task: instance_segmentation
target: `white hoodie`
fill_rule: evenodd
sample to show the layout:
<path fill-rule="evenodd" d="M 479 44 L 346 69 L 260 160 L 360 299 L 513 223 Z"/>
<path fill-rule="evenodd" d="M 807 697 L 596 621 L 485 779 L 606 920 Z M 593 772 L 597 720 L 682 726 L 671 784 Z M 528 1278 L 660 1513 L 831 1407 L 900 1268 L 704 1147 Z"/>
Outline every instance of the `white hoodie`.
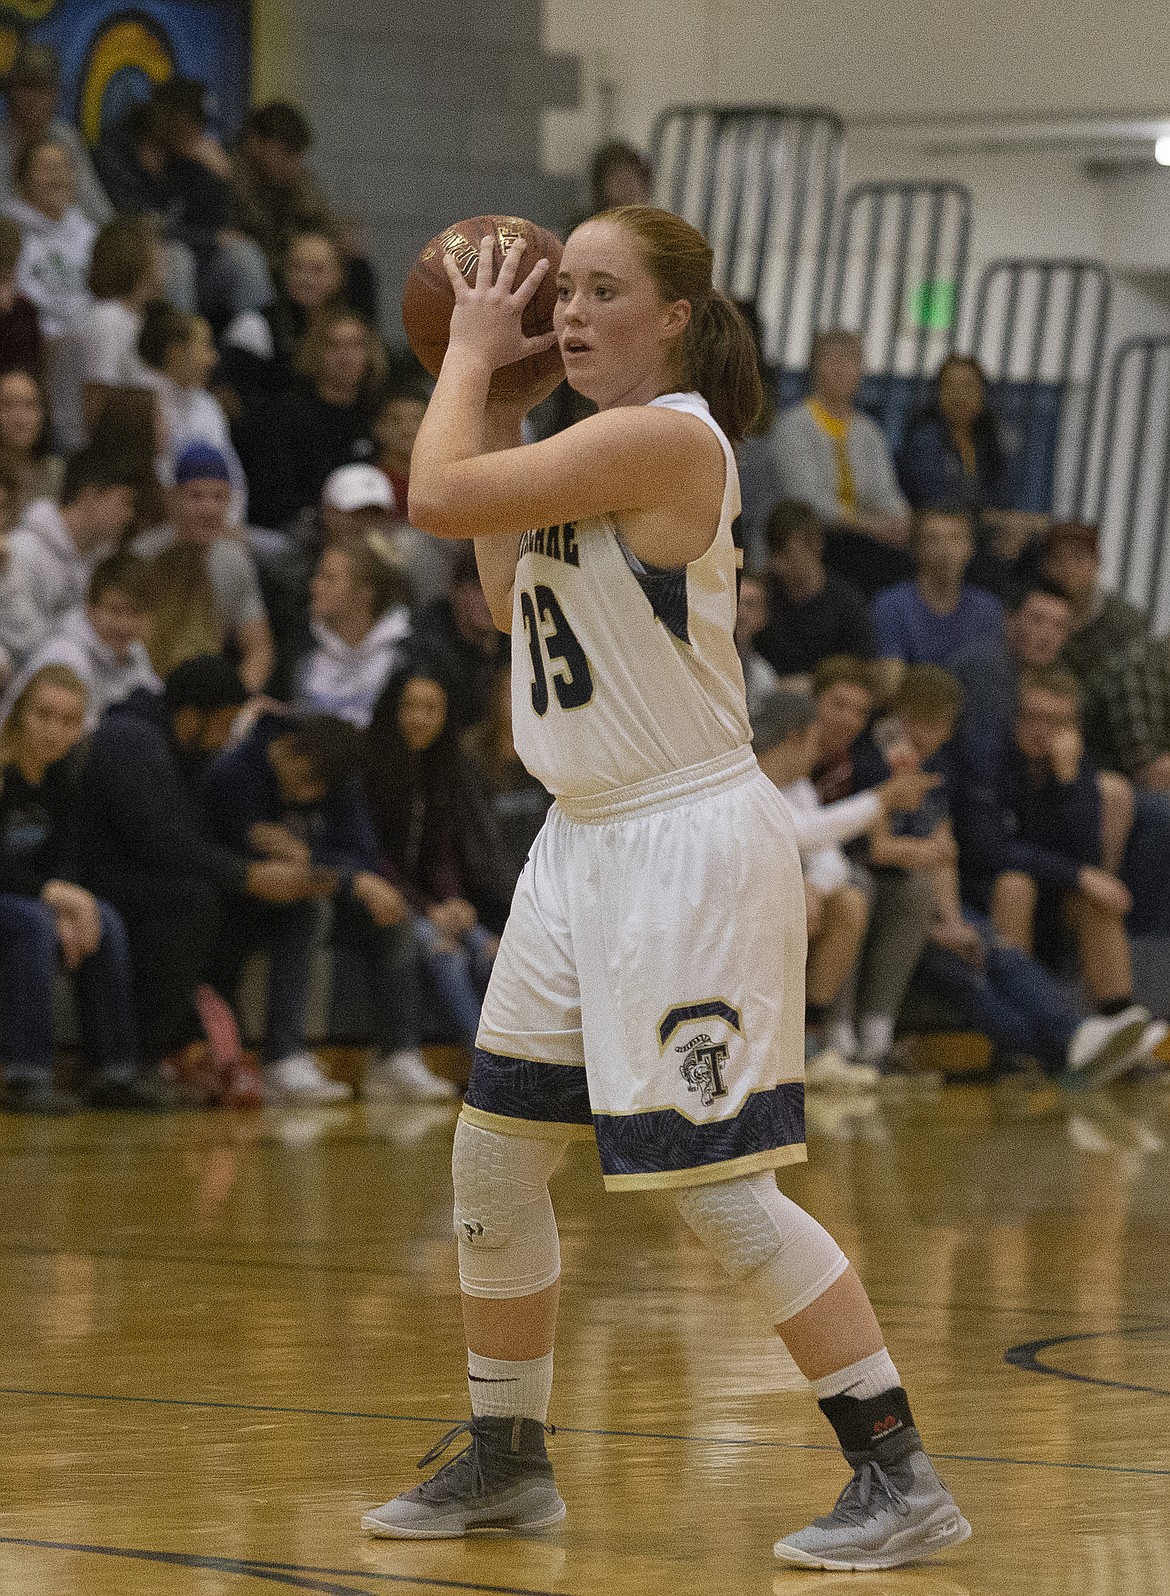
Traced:
<path fill-rule="evenodd" d="M 84 603 L 90 577 L 95 565 L 113 550 L 113 545 L 102 545 L 84 554 L 77 549 L 57 502 L 40 499 L 28 507 L 10 538 L 7 563 L 0 584 L 0 642 L 18 667 L 53 634 L 66 612 Z"/>
<path fill-rule="evenodd" d="M 162 684 L 154 671 L 144 645 L 138 642 L 132 644 L 126 657 L 122 660 L 96 633 L 84 609 L 80 607 L 67 612 L 54 633 L 29 659 L 10 685 L 0 706 L 0 724 L 7 719 L 17 697 L 32 676 L 47 664 L 62 664 L 74 670 L 88 688 L 86 729 L 91 731 L 109 706 L 126 698 L 131 692 L 140 687 L 160 692 Z"/>
<path fill-rule="evenodd" d="M 78 207 L 70 207 L 60 221 L 54 221 L 19 198 L 11 198 L 4 203 L 4 211 L 22 230 L 22 245 L 15 273 L 16 288 L 37 306 L 42 334 L 56 340 L 72 330 L 80 321 L 92 300 L 87 279 L 97 229 Z"/>
<path fill-rule="evenodd" d="M 213 395 L 205 389 L 185 389 L 164 373 L 152 370 L 149 375 L 149 385 L 158 396 L 167 439 L 167 453 L 156 462 L 159 479 L 167 486 L 173 486 L 175 467 L 180 456 L 193 443 L 211 444 L 224 456 L 231 478 L 232 499 L 227 521 L 234 526 L 244 525 L 247 518 L 248 487 L 245 472 L 234 445 L 225 412 Z"/>
<path fill-rule="evenodd" d="M 384 615 L 357 646 L 351 647 L 323 624 L 314 621 L 312 629 L 319 646 L 302 662 L 296 701 L 314 712 L 336 716 L 364 728 L 370 723 L 375 703 L 386 680 L 405 655 L 403 646 L 412 631 L 407 607 L 399 605 Z"/>

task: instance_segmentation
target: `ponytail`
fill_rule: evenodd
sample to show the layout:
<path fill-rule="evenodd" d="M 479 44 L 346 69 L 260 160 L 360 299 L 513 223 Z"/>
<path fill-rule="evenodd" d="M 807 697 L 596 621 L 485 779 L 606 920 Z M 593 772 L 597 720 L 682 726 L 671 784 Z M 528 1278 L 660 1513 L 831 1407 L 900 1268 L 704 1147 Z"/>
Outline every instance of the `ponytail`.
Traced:
<path fill-rule="evenodd" d="M 707 401 L 714 419 L 735 445 L 755 427 L 766 402 L 755 341 L 745 319 L 730 299 L 712 286 L 713 253 L 702 233 L 673 213 L 648 206 L 622 206 L 601 214 L 634 234 L 644 263 L 666 301 L 687 300 L 691 307 L 691 318 L 681 338 L 679 350 L 679 381 L 698 390 Z"/>
<path fill-rule="evenodd" d="M 734 445 L 753 432 L 765 403 L 756 345 L 745 319 L 734 303 L 721 291 L 713 290 L 683 336 L 694 385 L 708 402 L 713 417 Z"/>

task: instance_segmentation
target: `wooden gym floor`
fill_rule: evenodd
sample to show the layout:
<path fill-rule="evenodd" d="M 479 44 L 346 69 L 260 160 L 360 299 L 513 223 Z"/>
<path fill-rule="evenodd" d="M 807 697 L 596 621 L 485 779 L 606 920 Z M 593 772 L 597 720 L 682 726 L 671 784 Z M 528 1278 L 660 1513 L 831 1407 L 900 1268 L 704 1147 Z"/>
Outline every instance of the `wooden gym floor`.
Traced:
<path fill-rule="evenodd" d="M 358 1532 L 359 1512 L 414 1481 L 416 1459 L 466 1410 L 446 1172 L 453 1115 L 445 1110 L 368 1108 L 37 1121 L 0 1117 L 0 1591 L 6 1596 L 192 1596 L 277 1589 L 338 1593 L 492 1592 L 670 1596 L 841 1591 L 886 1596 L 1166 1596 L 1170 1570 L 1170 1090 L 1150 1084 L 1098 1101 L 969 1085 L 932 1093 L 921 1085 L 810 1105 L 811 1164 L 784 1174 L 785 1187 L 836 1231 L 872 1289 L 926 1438 L 977 1533 L 958 1553 L 910 1570 L 874 1575 L 777 1573 L 771 1541 L 830 1505 L 846 1474 L 811 1398 L 775 1338 L 766 1338 L 659 1196 L 602 1196 L 592 1149 L 577 1148 L 554 1184 L 567 1270 L 551 1443 L 570 1518 L 559 1532 L 519 1541 L 375 1543 Z"/>

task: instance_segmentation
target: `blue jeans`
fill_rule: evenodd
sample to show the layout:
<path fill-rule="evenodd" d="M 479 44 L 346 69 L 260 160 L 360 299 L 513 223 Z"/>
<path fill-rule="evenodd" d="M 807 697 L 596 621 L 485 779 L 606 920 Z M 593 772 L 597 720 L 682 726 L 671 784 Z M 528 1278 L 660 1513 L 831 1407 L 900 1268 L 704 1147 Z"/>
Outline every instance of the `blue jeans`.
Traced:
<path fill-rule="evenodd" d="M 314 901 L 278 906 L 249 897 L 225 898 L 216 944 L 212 952 L 210 981 L 227 1001 L 234 1003 L 244 963 L 253 952 L 268 955 L 267 1009 L 263 1053 L 265 1062 L 278 1062 L 300 1051 L 304 1045 L 305 1011 L 313 957 L 320 921 L 320 906 Z"/>
<path fill-rule="evenodd" d="M 964 920 L 979 931 L 985 950 L 985 965 L 980 969 L 935 943 L 928 942 L 922 956 L 920 970 L 956 1008 L 965 1024 L 990 1038 L 995 1046 L 1005 1052 L 1037 1058 L 1056 1071 L 1063 1066 L 1068 1047 L 1082 1019 L 1062 985 L 1035 959 L 1000 942 L 987 918 L 965 907 Z"/>
<path fill-rule="evenodd" d="M 1170 855 L 1170 793 L 1158 790 L 1135 788 L 1135 808 L 1134 821 L 1123 867 L 1123 877 L 1133 896 L 1133 906 L 1128 922 L 1129 931 L 1135 935 L 1170 936 L 1170 894 L 1167 890 L 1166 873 Z"/>
<path fill-rule="evenodd" d="M 53 911 L 38 898 L 0 893 L 0 978 L 3 988 L 2 1022 L 7 1060 L 7 1080 L 51 1080 L 54 1062 L 53 997 L 60 960 L 56 921 Z M 102 934 L 99 946 L 72 975 L 85 1052 L 90 1065 L 100 1071 L 137 1072 L 139 1052 L 135 1025 L 129 951 L 125 927 L 116 910 L 99 900 Z"/>
<path fill-rule="evenodd" d="M 440 951 L 440 944 L 446 940 L 425 915 L 417 915 L 412 923 L 419 945 L 423 951 L 424 967 L 441 1002 L 457 1029 L 461 1042 L 474 1049 L 482 1005 L 482 992 L 490 972 L 490 959 L 486 950 L 490 935 L 482 926 L 475 926 L 465 940 L 452 951 Z"/>

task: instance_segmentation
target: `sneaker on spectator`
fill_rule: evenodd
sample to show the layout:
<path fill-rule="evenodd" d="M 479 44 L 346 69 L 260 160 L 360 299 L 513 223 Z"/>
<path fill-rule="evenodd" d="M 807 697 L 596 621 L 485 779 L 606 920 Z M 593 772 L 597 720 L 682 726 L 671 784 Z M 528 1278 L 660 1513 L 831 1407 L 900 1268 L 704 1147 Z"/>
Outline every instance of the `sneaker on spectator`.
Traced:
<path fill-rule="evenodd" d="M 460 1095 L 454 1083 L 430 1070 L 418 1049 L 404 1049 L 381 1057 L 372 1064 L 365 1077 L 364 1096 L 372 1101 L 435 1102 L 455 1100 Z"/>
<path fill-rule="evenodd" d="M 53 1081 L 39 1076 L 23 1076 L 6 1082 L 3 1109 L 11 1113 L 63 1116 L 77 1112 L 82 1106 L 79 1097 L 57 1087 Z"/>
<path fill-rule="evenodd" d="M 181 1097 L 176 1087 L 160 1075 L 140 1075 L 135 1069 L 112 1067 L 98 1072 L 87 1086 L 85 1094 L 86 1106 L 92 1109 L 138 1112 L 165 1112 L 181 1107 Z"/>
<path fill-rule="evenodd" d="M 1066 1056 L 1065 1080 L 1072 1084 L 1100 1086 L 1122 1074 L 1162 1040 L 1166 1033 L 1164 1026 L 1158 1035 L 1149 1010 L 1135 1003 L 1116 1015 L 1090 1017 L 1080 1024 L 1069 1045 Z M 1151 1048 L 1146 1047 L 1146 1033 L 1151 1032 Z"/>
<path fill-rule="evenodd" d="M 332 1103 L 347 1099 L 352 1095 L 350 1085 L 333 1080 L 323 1072 L 316 1057 L 307 1051 L 301 1051 L 265 1066 L 263 1073 L 264 1095 L 267 1102 Z"/>
<path fill-rule="evenodd" d="M 823 1048 L 807 1061 L 805 1067 L 805 1084 L 807 1088 L 843 1091 L 861 1091 L 872 1089 L 880 1079 L 880 1072 L 871 1065 L 860 1063 L 851 1063 L 833 1048 Z"/>

